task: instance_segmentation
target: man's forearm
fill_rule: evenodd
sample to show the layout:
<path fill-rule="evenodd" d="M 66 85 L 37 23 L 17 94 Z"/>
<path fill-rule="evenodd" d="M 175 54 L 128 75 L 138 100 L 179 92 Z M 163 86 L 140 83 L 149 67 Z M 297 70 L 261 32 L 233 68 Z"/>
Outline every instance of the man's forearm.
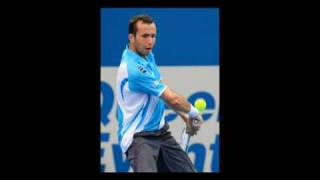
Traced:
<path fill-rule="evenodd" d="M 189 113 L 187 114 L 192 118 L 196 117 L 199 113 L 199 111 L 195 108 L 183 97 L 174 92 L 168 87 L 167 87 L 162 94 L 161 97 L 173 110 L 177 111 L 181 111 L 185 113 Z"/>
<path fill-rule="evenodd" d="M 168 87 L 166 89 L 161 96 L 161 97 L 166 103 L 169 106 L 175 111 L 181 111 L 187 113 L 190 111 L 191 107 L 190 103 L 184 98 L 173 91 Z"/>
<path fill-rule="evenodd" d="M 187 123 L 189 118 L 187 114 L 181 111 L 174 110 L 172 107 L 167 104 L 167 105 L 179 115 L 185 123 Z"/>
<path fill-rule="evenodd" d="M 176 94 L 175 100 L 171 101 L 170 108 L 171 106 L 173 110 L 176 111 L 181 111 L 185 113 L 188 113 L 190 110 L 191 106 L 189 102 L 182 97 L 180 95 Z M 168 101 L 167 103 L 169 103 Z"/>
<path fill-rule="evenodd" d="M 191 120 L 188 115 L 181 111 L 175 111 L 181 118 L 186 124 L 187 126 L 186 132 L 190 135 L 192 136 L 196 134 L 199 129 L 199 125 L 201 124 L 197 124 L 197 126 L 195 126 Z M 174 110 L 172 107 L 167 104 L 170 108 Z M 201 121 L 200 123 L 202 123 Z"/>

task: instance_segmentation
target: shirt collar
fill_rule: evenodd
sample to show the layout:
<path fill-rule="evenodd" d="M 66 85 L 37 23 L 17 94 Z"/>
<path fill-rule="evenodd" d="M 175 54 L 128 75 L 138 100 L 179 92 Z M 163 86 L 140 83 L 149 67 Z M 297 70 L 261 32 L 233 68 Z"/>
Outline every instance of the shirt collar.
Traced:
<path fill-rule="evenodd" d="M 150 52 L 146 57 L 146 59 L 145 59 L 135 52 L 130 49 L 129 50 L 129 46 L 127 43 L 126 48 L 124 52 L 124 55 L 135 57 L 141 62 L 143 62 L 143 64 L 148 63 L 150 62 L 151 54 Z"/>

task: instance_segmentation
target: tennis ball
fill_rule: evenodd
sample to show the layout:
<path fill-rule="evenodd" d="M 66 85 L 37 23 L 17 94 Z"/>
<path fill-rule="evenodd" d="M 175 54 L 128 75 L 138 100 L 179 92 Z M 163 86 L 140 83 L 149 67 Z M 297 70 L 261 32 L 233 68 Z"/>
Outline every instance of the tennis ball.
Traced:
<path fill-rule="evenodd" d="M 197 108 L 200 112 L 205 110 L 206 108 L 206 103 L 205 99 L 201 98 L 199 98 L 195 101 L 194 105 L 196 109 Z"/>

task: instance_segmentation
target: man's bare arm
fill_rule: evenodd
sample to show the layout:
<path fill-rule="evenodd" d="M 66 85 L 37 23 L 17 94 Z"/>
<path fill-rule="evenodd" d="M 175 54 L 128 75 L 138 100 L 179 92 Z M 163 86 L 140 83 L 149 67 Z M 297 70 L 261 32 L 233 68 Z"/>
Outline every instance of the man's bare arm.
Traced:
<path fill-rule="evenodd" d="M 190 111 L 191 107 L 190 103 L 184 98 L 173 91 L 168 87 L 164 90 L 164 91 L 160 97 L 175 111 L 181 111 L 185 113 L 188 113 Z"/>
<path fill-rule="evenodd" d="M 195 126 L 194 126 L 192 122 L 193 120 L 194 119 L 190 119 L 190 117 L 185 113 L 181 111 L 176 110 L 168 104 L 167 104 L 170 108 L 174 110 L 182 119 L 186 124 L 187 126 L 186 132 L 190 135 L 192 136 L 197 134 L 197 132 L 199 129 L 200 128 L 200 124 L 202 124 L 202 122 L 199 124 Z"/>

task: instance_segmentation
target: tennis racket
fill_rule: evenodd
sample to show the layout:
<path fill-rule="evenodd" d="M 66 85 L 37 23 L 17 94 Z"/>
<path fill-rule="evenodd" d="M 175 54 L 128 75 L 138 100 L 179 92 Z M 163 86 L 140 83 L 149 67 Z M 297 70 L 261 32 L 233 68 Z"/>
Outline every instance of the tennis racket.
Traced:
<path fill-rule="evenodd" d="M 188 152 L 189 145 L 190 141 L 191 135 L 186 132 L 186 128 L 188 127 L 185 127 L 182 132 L 181 139 L 181 145 L 182 149 L 186 152 Z M 199 120 L 193 120 L 193 124 L 195 125 L 199 123 Z"/>
<path fill-rule="evenodd" d="M 191 135 L 189 135 L 186 131 L 187 127 L 184 127 L 181 134 L 181 138 L 180 145 L 182 149 L 186 152 L 188 151 Z M 177 113 L 181 116 L 183 120 L 187 123 L 188 119 L 189 120 L 187 116 L 183 113 L 178 111 Z M 195 120 L 197 119 L 193 120 L 193 124 L 196 125 L 201 122 L 199 121 L 201 120 Z"/>

